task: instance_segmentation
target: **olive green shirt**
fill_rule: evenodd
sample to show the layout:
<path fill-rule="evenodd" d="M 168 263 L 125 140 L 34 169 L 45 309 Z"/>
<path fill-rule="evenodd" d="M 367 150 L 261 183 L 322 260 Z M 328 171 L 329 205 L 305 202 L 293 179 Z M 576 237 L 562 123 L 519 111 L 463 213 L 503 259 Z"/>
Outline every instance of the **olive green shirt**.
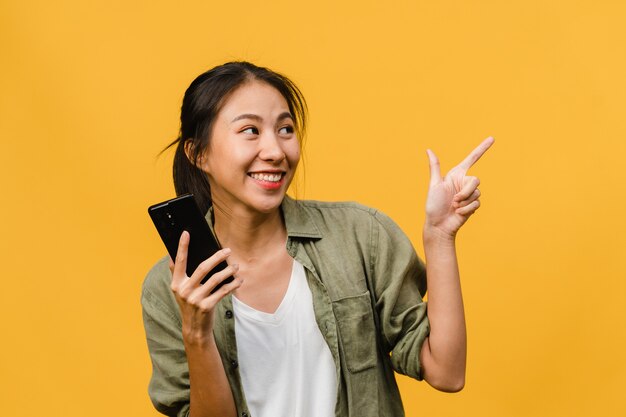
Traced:
<path fill-rule="evenodd" d="M 330 349 L 336 366 L 337 386 L 336 416 L 372 417 L 405 415 L 393 371 L 419 379 L 423 379 L 419 357 L 422 345 L 429 332 L 426 304 L 422 299 L 426 289 L 425 269 L 407 237 L 391 219 L 377 210 L 354 203 L 331 203 L 312 201 L 299 201 L 286 197 L 281 206 L 288 236 L 286 247 L 289 254 L 303 265 L 312 295 L 315 314 L 319 328 Z M 146 335 L 153 368 L 149 389 L 150 398 L 158 411 L 169 416 L 187 416 L 189 411 L 189 372 L 182 338 L 180 311 L 170 287 L 171 277 L 167 257 L 154 266 L 145 279 L 141 298 Z M 239 373 L 233 314 L 232 299 L 230 295 L 218 302 L 215 314 L 214 335 L 232 391 L 239 417 L 250 417 Z"/>

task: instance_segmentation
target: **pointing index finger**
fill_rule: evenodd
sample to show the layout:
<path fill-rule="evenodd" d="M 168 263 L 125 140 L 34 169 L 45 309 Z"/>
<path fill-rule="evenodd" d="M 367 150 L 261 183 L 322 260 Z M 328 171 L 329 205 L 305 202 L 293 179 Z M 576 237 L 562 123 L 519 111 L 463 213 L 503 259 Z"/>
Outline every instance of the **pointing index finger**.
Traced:
<path fill-rule="evenodd" d="M 487 138 L 470 153 L 459 165 L 459 166 L 467 171 L 473 165 L 478 161 L 487 150 L 491 147 L 494 142 L 494 138 L 490 136 Z"/>

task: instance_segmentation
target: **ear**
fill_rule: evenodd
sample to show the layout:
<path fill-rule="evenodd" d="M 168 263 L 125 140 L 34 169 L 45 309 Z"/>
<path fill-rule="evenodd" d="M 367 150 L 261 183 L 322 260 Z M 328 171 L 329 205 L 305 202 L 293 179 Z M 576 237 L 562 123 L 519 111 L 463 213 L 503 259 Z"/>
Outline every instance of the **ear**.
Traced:
<path fill-rule="evenodd" d="M 193 143 L 192 139 L 188 139 L 184 141 L 184 151 L 187 158 L 193 165 L 194 163 L 192 156 L 193 147 Z"/>
<path fill-rule="evenodd" d="M 207 172 L 205 158 L 203 154 L 194 159 L 194 145 L 192 139 L 187 139 L 184 143 L 184 148 L 185 154 L 187 158 L 191 163 L 193 165 L 199 169 L 203 171 Z"/>

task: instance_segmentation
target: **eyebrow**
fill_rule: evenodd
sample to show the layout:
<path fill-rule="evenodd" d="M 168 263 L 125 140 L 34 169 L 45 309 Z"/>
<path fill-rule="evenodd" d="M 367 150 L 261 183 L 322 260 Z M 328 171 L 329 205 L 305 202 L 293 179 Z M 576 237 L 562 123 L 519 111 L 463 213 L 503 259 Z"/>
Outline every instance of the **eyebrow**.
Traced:
<path fill-rule="evenodd" d="M 260 115 L 245 113 L 247 114 L 242 114 L 234 118 L 231 122 L 232 123 L 236 122 L 236 121 L 244 119 L 250 119 L 255 120 L 259 122 L 263 121 L 263 118 L 259 116 Z M 293 117 L 290 112 L 283 112 L 278 116 L 277 121 L 281 121 L 288 118 L 289 119 L 293 120 Z"/>

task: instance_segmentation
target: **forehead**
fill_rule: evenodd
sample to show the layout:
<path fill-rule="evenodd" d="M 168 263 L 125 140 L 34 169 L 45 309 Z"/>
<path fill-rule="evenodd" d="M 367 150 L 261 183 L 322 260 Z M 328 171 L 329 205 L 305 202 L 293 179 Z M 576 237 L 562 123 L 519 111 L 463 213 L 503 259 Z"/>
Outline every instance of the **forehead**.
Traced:
<path fill-rule="evenodd" d="M 277 89 L 267 83 L 254 80 L 247 82 L 237 88 L 229 95 L 220 111 L 220 116 L 229 117 L 235 117 L 240 114 L 245 113 L 257 114 L 261 116 L 269 116 L 282 113 L 289 110 L 287 101 Z"/>

